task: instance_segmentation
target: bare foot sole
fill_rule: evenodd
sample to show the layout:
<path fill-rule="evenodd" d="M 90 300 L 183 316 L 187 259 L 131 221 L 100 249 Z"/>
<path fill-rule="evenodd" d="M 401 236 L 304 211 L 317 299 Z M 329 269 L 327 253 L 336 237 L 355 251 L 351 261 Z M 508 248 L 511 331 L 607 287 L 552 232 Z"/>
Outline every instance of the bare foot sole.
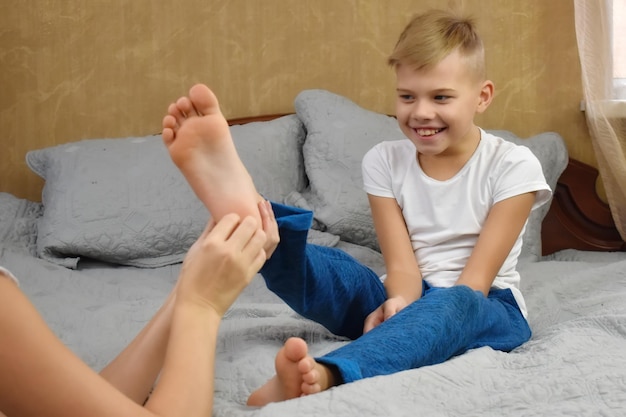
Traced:
<path fill-rule="evenodd" d="M 256 190 L 251 178 L 238 155 L 231 136 L 228 124 L 222 114 L 216 97 L 208 87 L 198 83 L 191 88 L 188 95 L 180 98 L 168 107 L 168 113 L 163 119 L 163 128 L 162 137 L 173 161 L 184 175 L 196 195 L 206 206 L 214 219 L 218 221 L 226 214 L 234 212 L 243 217 L 253 215 L 260 222 L 258 203 L 263 200 Z"/>
<path fill-rule="evenodd" d="M 305 341 L 299 338 L 289 338 L 276 356 L 275 365 L 277 374 L 249 396 L 247 404 L 251 406 L 261 406 L 273 402 L 282 401 L 316 393 L 329 388 L 332 384 L 328 376 L 328 370 L 322 365 L 317 363 L 308 353 L 308 349 Z"/>

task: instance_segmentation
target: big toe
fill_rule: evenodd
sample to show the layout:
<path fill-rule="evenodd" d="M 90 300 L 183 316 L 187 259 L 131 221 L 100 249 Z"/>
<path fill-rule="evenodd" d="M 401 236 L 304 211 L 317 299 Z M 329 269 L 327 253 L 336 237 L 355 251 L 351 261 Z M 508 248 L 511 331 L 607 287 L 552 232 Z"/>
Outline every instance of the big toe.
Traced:
<path fill-rule="evenodd" d="M 219 106 L 217 98 L 213 92 L 204 84 L 196 84 L 190 89 L 189 94 L 189 98 L 193 104 L 196 110 L 203 115 L 213 114 L 219 112 Z"/>
<path fill-rule="evenodd" d="M 288 339 L 284 345 L 286 357 L 292 362 L 297 362 L 306 357 L 308 353 L 308 347 L 306 343 L 303 339 L 294 337 Z"/>

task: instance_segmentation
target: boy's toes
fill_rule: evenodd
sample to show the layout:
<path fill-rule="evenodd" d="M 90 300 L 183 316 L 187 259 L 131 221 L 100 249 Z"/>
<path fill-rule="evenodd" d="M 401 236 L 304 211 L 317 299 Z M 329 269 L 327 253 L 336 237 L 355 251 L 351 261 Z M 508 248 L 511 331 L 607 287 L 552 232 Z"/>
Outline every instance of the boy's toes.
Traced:
<path fill-rule="evenodd" d="M 319 384 L 311 384 L 303 383 L 301 386 L 301 390 L 303 394 L 308 395 L 315 394 L 321 392 L 321 388 Z"/>
<path fill-rule="evenodd" d="M 185 120 L 185 116 L 181 111 L 177 104 L 178 103 L 173 103 L 169 105 L 168 110 L 168 114 L 172 116 L 174 119 L 175 124 L 181 125 L 184 120 Z"/>
<path fill-rule="evenodd" d="M 195 109 L 194 106 L 191 101 L 188 97 L 182 97 L 177 100 L 176 105 L 178 107 L 179 111 L 183 116 L 184 117 L 197 116 L 198 114 Z"/>
<path fill-rule="evenodd" d="M 168 146 L 173 143 L 174 139 L 174 134 L 172 130 L 170 129 L 164 129 L 162 133 L 162 139 L 166 146 Z"/>
<path fill-rule="evenodd" d="M 166 129 L 175 129 L 177 125 L 177 121 L 175 117 L 170 114 L 169 114 L 165 116 L 164 117 L 162 121 L 162 127 Z"/>
<path fill-rule="evenodd" d="M 319 380 L 320 379 L 318 371 L 314 369 L 302 374 L 302 381 L 307 384 L 311 385 L 316 384 Z"/>
<path fill-rule="evenodd" d="M 163 128 L 162 133 L 162 138 L 165 144 L 168 146 L 173 142 L 175 135 L 176 124 L 176 120 L 172 115 L 167 115 L 163 118 L 162 125 Z"/>
<path fill-rule="evenodd" d="M 221 112 L 220 111 L 217 98 L 211 90 L 205 84 L 196 84 L 189 90 L 189 98 L 193 104 L 193 106 L 200 115 L 207 115 Z"/>

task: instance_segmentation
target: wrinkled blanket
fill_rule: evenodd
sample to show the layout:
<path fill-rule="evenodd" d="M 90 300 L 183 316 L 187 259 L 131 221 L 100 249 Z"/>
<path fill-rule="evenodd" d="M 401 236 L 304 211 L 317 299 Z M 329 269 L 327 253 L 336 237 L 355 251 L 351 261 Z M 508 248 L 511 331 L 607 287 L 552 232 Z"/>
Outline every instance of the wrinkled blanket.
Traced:
<path fill-rule="evenodd" d="M 334 388 L 320 394 L 257 408 L 245 407 L 247 396 L 273 374 L 273 361 L 277 350 L 288 337 L 296 335 L 306 338 L 315 356 L 347 343 L 314 323 L 297 316 L 280 300 L 266 289 L 261 276 L 255 279 L 228 313 L 220 331 L 216 370 L 215 416 L 460 416 L 621 416 L 626 414 L 626 255 L 572 251 L 565 251 L 539 261 L 519 265 L 533 336 L 528 343 L 510 353 L 498 352 L 488 348 L 473 350 L 442 364 L 364 380 Z M 93 262 L 83 262 L 78 270 L 69 270 L 34 257 L 29 249 L 30 240 L 6 232 L 0 248 L 0 263 L 19 277 L 22 287 L 54 331 L 71 349 L 94 369 L 99 370 L 127 344 L 162 303 L 177 278 L 179 264 L 147 270 Z M 382 272 L 382 257 L 372 250 L 340 242 L 337 245 Z"/>

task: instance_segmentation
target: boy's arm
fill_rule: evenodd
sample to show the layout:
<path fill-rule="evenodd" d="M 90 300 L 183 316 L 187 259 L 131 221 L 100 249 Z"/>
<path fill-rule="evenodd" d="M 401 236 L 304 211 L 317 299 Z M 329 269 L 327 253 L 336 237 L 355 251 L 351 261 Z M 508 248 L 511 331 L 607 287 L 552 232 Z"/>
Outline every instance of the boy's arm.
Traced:
<path fill-rule="evenodd" d="M 455 285 L 465 285 L 486 295 L 489 291 L 498 272 L 509 254 L 529 215 L 535 200 L 535 192 L 531 192 L 512 197 L 501 201 L 495 204 L 490 211 L 471 255 Z"/>
<path fill-rule="evenodd" d="M 368 194 L 374 225 L 386 268 L 387 277 L 384 283 L 388 300 L 368 317 L 365 326 L 365 333 L 420 297 L 422 290 L 422 278 L 402 213 L 395 199 L 375 196 Z"/>

